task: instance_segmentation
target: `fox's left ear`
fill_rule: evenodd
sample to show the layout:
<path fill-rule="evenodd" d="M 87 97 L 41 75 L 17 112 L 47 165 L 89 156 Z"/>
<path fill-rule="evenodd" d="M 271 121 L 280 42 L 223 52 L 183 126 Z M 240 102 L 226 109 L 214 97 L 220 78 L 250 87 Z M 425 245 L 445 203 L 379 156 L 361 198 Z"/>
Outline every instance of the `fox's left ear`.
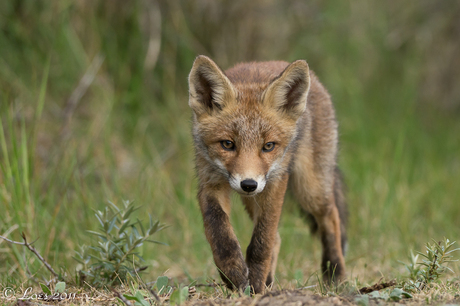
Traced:
<path fill-rule="evenodd" d="M 208 57 L 201 55 L 196 58 L 189 76 L 189 104 L 190 106 L 198 116 L 206 113 L 211 115 L 221 110 L 235 99 L 236 95 L 236 91 L 228 78 L 217 65 Z"/>
<path fill-rule="evenodd" d="M 306 109 L 307 97 L 310 86 L 310 79 L 309 68 L 307 62 L 303 60 L 297 60 L 291 64 L 282 72 L 280 76 L 271 83 L 265 91 L 263 103 L 278 110 L 285 112 L 296 119 L 302 115 Z"/>

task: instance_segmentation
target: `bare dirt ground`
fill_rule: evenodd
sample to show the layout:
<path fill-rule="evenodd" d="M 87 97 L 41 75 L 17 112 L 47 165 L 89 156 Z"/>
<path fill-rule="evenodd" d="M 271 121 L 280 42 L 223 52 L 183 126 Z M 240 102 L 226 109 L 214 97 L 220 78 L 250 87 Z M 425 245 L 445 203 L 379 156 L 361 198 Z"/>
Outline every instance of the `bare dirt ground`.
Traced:
<path fill-rule="evenodd" d="M 369 298 L 368 300 L 360 301 L 356 300 L 357 295 L 353 296 L 335 296 L 325 297 L 307 290 L 283 290 L 281 291 L 271 292 L 267 294 L 253 297 L 244 297 L 233 299 L 214 299 L 196 300 L 188 301 L 185 305 L 230 305 L 241 306 L 252 305 L 256 306 L 281 305 L 297 306 L 306 305 L 402 305 L 425 305 L 429 304 L 434 305 L 460 305 L 460 297 L 446 297 L 435 300 L 427 300 L 425 296 L 415 296 L 411 299 L 402 299 L 398 301 L 387 301 L 380 299 Z"/>
<path fill-rule="evenodd" d="M 291 306 L 312 305 L 439 305 L 460 305 L 460 283 L 456 282 L 447 286 L 440 284 L 432 286 L 425 291 L 412 294 L 411 298 L 392 299 L 388 297 L 388 293 L 394 290 L 395 281 L 391 281 L 384 283 L 377 283 L 372 286 L 340 293 L 341 294 L 328 293 L 324 296 L 317 291 L 310 288 L 274 290 L 263 294 L 250 297 L 237 292 L 226 292 L 232 297 L 226 297 L 222 291 L 217 290 L 213 293 L 198 290 L 194 287 L 190 287 L 187 300 L 183 300 L 180 305 L 192 306 L 219 305 L 250 306 L 287 305 Z M 155 293 L 149 294 L 147 289 L 140 295 L 141 299 L 136 302 L 127 296 L 134 294 L 128 287 L 100 290 L 95 289 L 87 290 L 72 288 L 69 292 L 76 292 L 73 296 L 69 293 L 65 299 L 56 299 L 51 296 L 47 299 L 40 296 L 44 293 L 28 294 L 29 299 L 18 298 L 27 294 L 18 293 L 15 299 L 0 299 L 0 305 L 19 305 L 23 306 L 36 305 L 125 305 L 129 306 L 142 305 L 175 305 L 178 300 L 170 300 L 171 296 L 167 294 L 159 296 Z M 34 288 L 33 292 L 41 292 L 39 288 Z M 357 292 L 366 293 L 368 295 L 361 295 Z"/>
<path fill-rule="evenodd" d="M 357 301 L 355 296 L 335 296 L 325 297 L 306 290 L 283 290 L 281 291 L 271 292 L 267 294 L 253 297 L 227 298 L 218 298 L 192 299 L 182 304 L 186 306 L 210 306 L 215 305 L 252 306 L 285 305 L 290 306 L 313 305 L 414 305 L 460 305 L 460 297 L 451 298 L 436 300 L 428 300 L 424 297 L 418 297 L 411 299 L 404 299 L 397 301 L 387 301 L 371 298 L 366 301 Z M 16 305 L 20 306 L 45 305 L 122 305 L 121 301 L 113 296 L 90 301 L 48 301 L 43 304 L 36 301 L 9 301 L 5 303 L 1 303 L 1 305 Z M 158 303 L 150 300 L 149 305 L 173 305 L 166 301 Z M 125 305 L 134 305 L 134 301 L 124 301 Z"/>
<path fill-rule="evenodd" d="M 236 305 L 234 306 L 255 305 L 261 306 L 270 305 L 290 305 L 294 306 L 307 305 L 355 305 L 353 297 L 323 297 L 310 291 L 302 290 L 281 290 L 283 291 L 270 292 L 264 295 L 256 296 L 252 298 L 250 297 L 243 297 L 235 299 L 217 299 L 197 300 L 188 302 L 186 305 Z"/>
<path fill-rule="evenodd" d="M 426 299 L 425 297 L 416 297 L 412 299 L 404 299 L 397 301 L 387 301 L 380 299 L 369 298 L 368 300 L 360 301 L 355 300 L 356 296 L 342 296 L 324 297 L 309 291 L 297 290 L 285 291 L 274 292 L 258 297 L 251 298 L 249 297 L 243 297 L 236 299 L 211 299 L 190 301 L 184 305 L 230 305 L 241 306 L 252 305 L 256 306 L 275 305 L 275 306 L 282 305 L 296 306 L 307 305 L 460 305 L 460 297 L 435 300 Z"/>

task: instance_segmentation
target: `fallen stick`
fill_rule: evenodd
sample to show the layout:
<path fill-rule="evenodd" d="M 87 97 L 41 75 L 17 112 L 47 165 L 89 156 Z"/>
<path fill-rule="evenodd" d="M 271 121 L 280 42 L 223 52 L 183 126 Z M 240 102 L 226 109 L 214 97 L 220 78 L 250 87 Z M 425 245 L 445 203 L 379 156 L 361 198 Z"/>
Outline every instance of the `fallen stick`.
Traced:
<path fill-rule="evenodd" d="M 388 282 L 379 282 L 373 285 L 368 287 L 364 287 L 358 290 L 359 293 L 362 294 L 366 294 L 371 292 L 380 290 L 396 285 L 396 281 L 394 280 L 392 280 Z"/>

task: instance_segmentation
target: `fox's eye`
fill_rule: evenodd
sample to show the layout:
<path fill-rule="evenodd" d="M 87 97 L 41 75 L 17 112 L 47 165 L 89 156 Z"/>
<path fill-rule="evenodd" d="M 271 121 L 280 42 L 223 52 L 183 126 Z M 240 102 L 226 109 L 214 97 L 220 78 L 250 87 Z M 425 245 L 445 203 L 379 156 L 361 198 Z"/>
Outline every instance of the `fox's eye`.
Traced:
<path fill-rule="evenodd" d="M 268 152 L 272 151 L 275 147 L 275 143 L 273 142 L 269 142 L 264 145 L 262 150 L 264 151 L 262 152 Z"/>
<path fill-rule="evenodd" d="M 233 151 L 235 149 L 235 145 L 232 141 L 228 140 L 224 140 L 220 142 L 223 149 L 229 151 Z"/>

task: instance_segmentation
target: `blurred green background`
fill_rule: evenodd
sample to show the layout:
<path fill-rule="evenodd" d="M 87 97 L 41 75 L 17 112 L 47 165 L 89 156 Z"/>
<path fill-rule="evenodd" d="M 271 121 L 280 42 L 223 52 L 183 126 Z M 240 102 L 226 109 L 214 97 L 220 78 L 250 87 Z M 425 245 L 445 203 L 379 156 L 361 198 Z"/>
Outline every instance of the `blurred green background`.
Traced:
<path fill-rule="evenodd" d="M 341 151 L 339 160 L 348 186 L 349 228 L 348 276 L 363 282 L 378 280 L 381 276 L 394 277 L 405 273 L 398 260 L 405 261 L 410 249 L 420 250 L 431 239 L 460 239 L 460 2 L 419 0 L 293 1 L 267 0 L 121 1 L 54 1 L 12 0 L 0 2 L 0 114 L 2 130 L 0 134 L 0 234 L 21 242 L 20 232 L 25 232 L 30 241 L 39 238 L 35 246 L 54 268 L 74 275 L 76 263 L 71 257 L 78 245 L 91 243 L 91 238 L 84 230 L 98 228 L 93 209 L 102 209 L 109 199 L 118 205 L 124 200 L 133 200 L 142 207 L 138 215 L 145 220 L 148 212 L 170 227 L 154 237 L 170 246 L 146 245 L 141 251 L 149 266 L 145 278 L 152 280 L 162 273 L 172 277 L 197 279 L 218 278 L 204 234 L 196 197 L 192 141 L 190 136 L 191 112 L 188 107 L 187 76 L 195 57 L 200 54 L 209 55 L 225 70 L 241 61 L 306 59 L 333 96 L 340 128 Z M 282 243 L 277 276 L 280 283 L 285 284 L 300 276 L 306 279 L 319 269 L 321 246 L 309 232 L 293 202 L 288 195 L 280 227 Z M 49 278 L 49 274 L 30 252 L 0 240 L 0 275 L 23 280 L 32 276 Z M 251 223 L 235 196 L 232 220 L 244 250 L 250 239 Z M 459 265 L 453 267 L 458 275 Z"/>

